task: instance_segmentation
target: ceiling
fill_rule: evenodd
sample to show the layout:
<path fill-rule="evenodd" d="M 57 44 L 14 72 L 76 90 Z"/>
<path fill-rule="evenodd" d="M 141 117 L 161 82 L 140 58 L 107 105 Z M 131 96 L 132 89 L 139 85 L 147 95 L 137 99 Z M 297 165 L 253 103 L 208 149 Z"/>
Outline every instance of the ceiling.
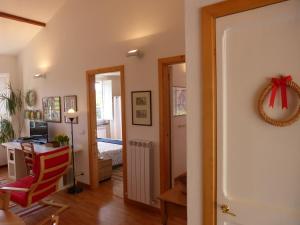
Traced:
<path fill-rule="evenodd" d="M 0 18 L 0 55 L 12 55 L 16 54 L 28 44 L 38 32 L 45 28 L 37 26 L 3 18 Z M 47 23 L 54 15 L 60 8 L 66 0 L 0 0 L 0 11 L 22 17 Z"/>

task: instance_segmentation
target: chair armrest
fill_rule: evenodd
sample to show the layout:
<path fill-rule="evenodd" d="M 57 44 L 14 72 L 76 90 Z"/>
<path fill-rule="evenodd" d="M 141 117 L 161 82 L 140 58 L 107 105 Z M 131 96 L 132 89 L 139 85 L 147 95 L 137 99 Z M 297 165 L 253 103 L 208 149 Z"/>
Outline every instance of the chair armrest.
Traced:
<path fill-rule="evenodd" d="M 12 187 L 7 187 L 3 186 L 5 187 L 0 187 L 0 190 L 7 191 L 16 191 L 23 192 L 27 192 L 31 189 L 26 188 L 22 188 Z"/>

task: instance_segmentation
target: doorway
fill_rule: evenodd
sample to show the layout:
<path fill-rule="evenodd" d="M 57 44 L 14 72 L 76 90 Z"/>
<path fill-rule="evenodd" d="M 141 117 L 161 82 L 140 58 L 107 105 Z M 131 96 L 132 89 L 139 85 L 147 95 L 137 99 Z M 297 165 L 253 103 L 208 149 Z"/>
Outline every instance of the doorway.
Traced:
<path fill-rule="evenodd" d="M 186 95 L 185 59 L 184 55 L 174 57 L 162 58 L 158 60 L 159 76 L 159 95 L 160 117 L 160 191 L 163 193 L 174 186 L 174 179 L 179 176 L 186 173 L 186 121 L 185 99 Z"/>
<path fill-rule="evenodd" d="M 104 68 L 87 71 L 88 99 L 88 105 L 89 111 L 88 115 L 89 127 L 89 150 L 90 172 L 90 179 L 91 187 L 95 188 L 99 185 L 111 185 L 114 195 L 126 198 L 127 181 L 126 170 L 127 161 L 126 160 L 126 134 L 125 107 L 125 93 L 124 70 L 124 66 L 118 66 L 116 67 Z"/>
<path fill-rule="evenodd" d="M 299 161 L 298 138 L 295 133 L 299 128 L 299 123 L 283 128 L 274 127 L 266 123 L 259 116 L 257 105 L 259 94 L 271 77 L 275 77 L 279 74 L 292 73 L 295 82 L 300 82 L 296 58 L 299 58 L 299 29 L 300 23 L 299 14 L 300 6 L 299 1 L 265 0 L 248 1 L 240 0 L 230 0 L 202 8 L 202 45 L 203 89 L 203 169 L 203 195 L 204 201 L 203 210 L 204 224 L 218 225 L 223 224 L 251 224 L 264 225 L 273 224 L 297 224 L 300 219 L 299 214 L 293 214 L 299 210 L 299 206 L 294 202 L 300 202 L 298 191 L 299 183 L 297 179 L 300 174 L 296 169 Z M 281 106 L 270 110 L 266 100 L 264 107 L 273 116 L 283 116 Z M 287 56 L 282 60 L 281 55 Z M 283 113 L 289 113 L 288 109 Z"/>

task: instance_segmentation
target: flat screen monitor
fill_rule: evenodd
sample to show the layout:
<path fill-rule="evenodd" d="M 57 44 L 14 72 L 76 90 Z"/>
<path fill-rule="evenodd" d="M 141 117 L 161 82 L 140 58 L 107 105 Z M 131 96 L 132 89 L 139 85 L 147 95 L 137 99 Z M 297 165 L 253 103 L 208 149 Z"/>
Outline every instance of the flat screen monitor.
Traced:
<path fill-rule="evenodd" d="M 35 137 L 48 138 L 48 127 L 47 122 L 41 121 L 30 121 L 30 135 L 31 137 Z"/>

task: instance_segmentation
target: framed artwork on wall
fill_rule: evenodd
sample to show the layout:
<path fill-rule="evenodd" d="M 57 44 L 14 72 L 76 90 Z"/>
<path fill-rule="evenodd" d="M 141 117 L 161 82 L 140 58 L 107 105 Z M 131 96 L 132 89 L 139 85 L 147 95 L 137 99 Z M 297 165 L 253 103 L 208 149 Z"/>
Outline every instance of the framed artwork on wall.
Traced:
<path fill-rule="evenodd" d="M 73 109 L 76 111 L 77 111 L 77 96 L 75 95 L 70 95 L 68 96 L 64 96 L 64 112 L 66 112 L 70 109 L 72 108 Z M 64 117 L 64 122 L 66 123 L 70 123 L 70 120 L 66 117 Z M 73 124 L 78 124 L 78 117 L 77 117 L 73 120 Z"/>
<path fill-rule="evenodd" d="M 131 92 L 132 102 L 132 124 L 135 125 L 152 126 L 152 114 L 151 91 L 133 91 L 135 92 Z"/>
<path fill-rule="evenodd" d="M 42 100 L 43 111 L 44 119 L 47 122 L 52 122 L 61 123 L 61 98 L 58 96 L 54 96 L 56 97 L 44 97 Z"/>
<path fill-rule="evenodd" d="M 184 87 L 173 87 L 173 116 L 179 116 L 186 115 L 186 88 Z"/>

